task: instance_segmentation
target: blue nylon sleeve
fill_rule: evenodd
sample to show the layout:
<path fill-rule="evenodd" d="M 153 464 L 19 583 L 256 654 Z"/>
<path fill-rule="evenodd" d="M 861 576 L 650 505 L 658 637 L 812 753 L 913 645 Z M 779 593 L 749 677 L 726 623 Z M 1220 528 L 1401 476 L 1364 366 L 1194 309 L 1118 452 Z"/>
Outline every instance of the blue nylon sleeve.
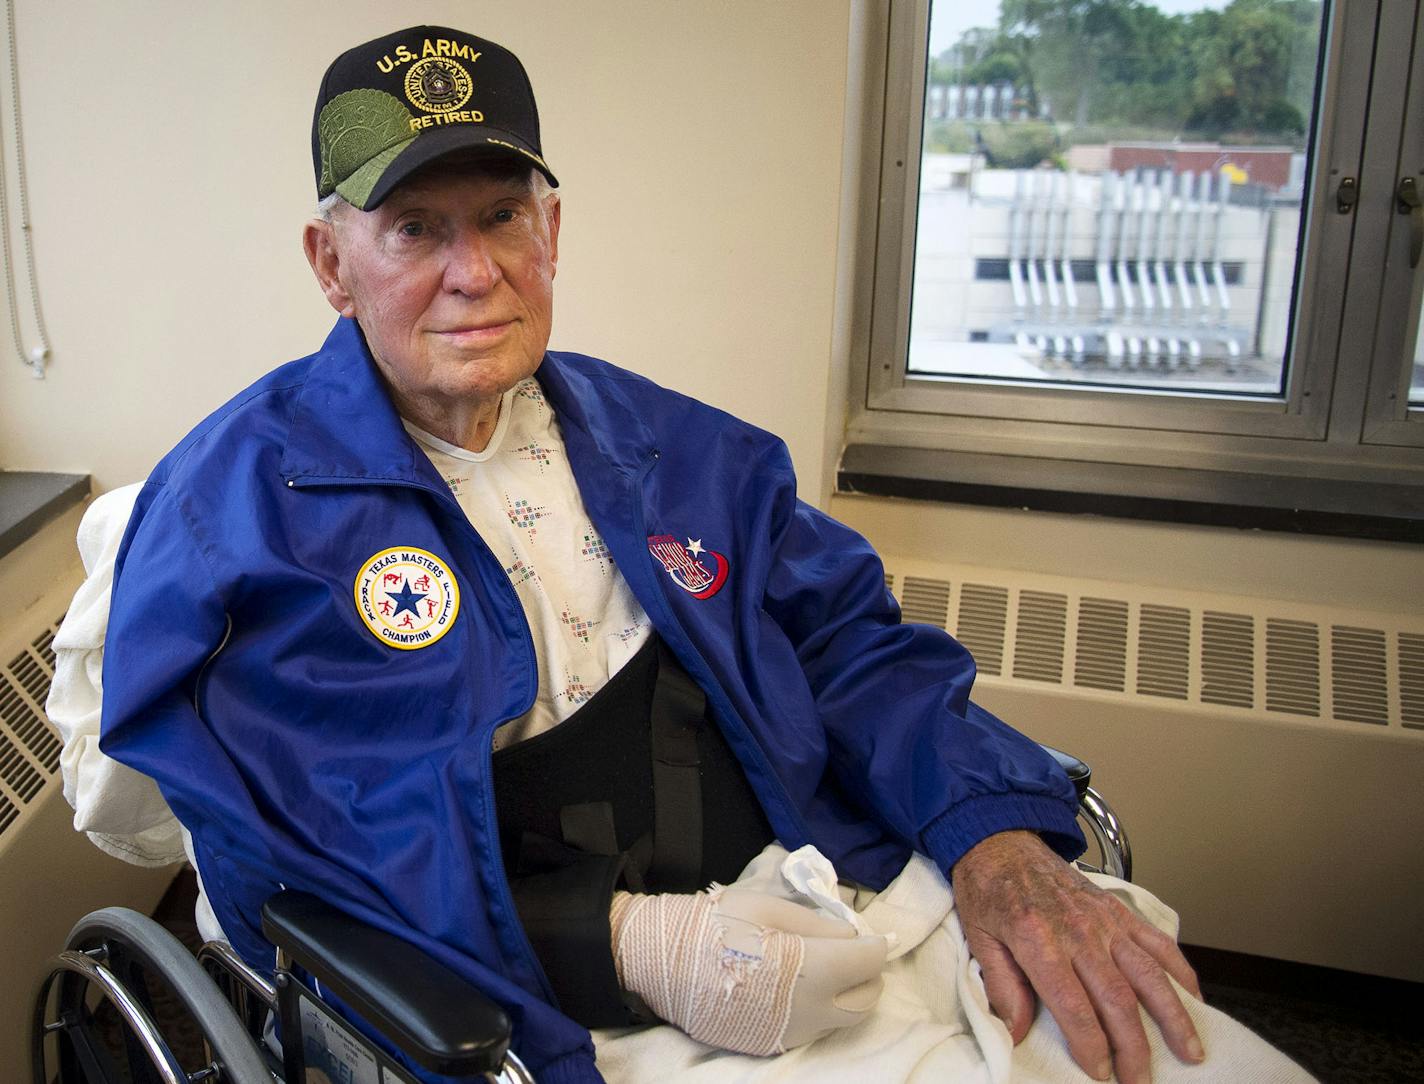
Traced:
<path fill-rule="evenodd" d="M 252 810 L 241 800 L 248 792 L 198 713 L 199 680 L 203 667 L 222 642 L 228 622 L 214 577 L 180 510 L 176 496 L 161 483 L 149 482 L 140 493 L 118 554 L 104 654 L 100 748 L 107 755 L 154 779 L 178 820 L 193 834 L 210 901 L 226 936 L 249 962 L 261 961 L 267 950 L 252 921 L 242 921 L 230 909 L 215 867 L 202 861 L 208 854 L 199 833 L 204 818 L 217 814 L 237 824 L 253 823 Z"/>
<path fill-rule="evenodd" d="M 252 868 L 271 868 L 261 814 L 252 806 L 248 788 L 220 741 L 199 714 L 202 669 L 223 642 L 227 629 L 227 613 L 214 575 L 179 506 L 179 498 L 167 487 L 151 481 L 140 494 L 118 555 L 103 663 L 103 696 L 100 747 L 109 756 L 154 779 L 173 812 L 193 835 L 208 895 L 224 933 L 249 964 L 262 965 L 270 952 L 258 929 L 256 915 L 235 912 L 217 867 L 209 860 L 210 826 L 230 826 L 221 836 L 236 845 L 223 848 L 225 860 L 240 859 Z"/>
<path fill-rule="evenodd" d="M 190 533 L 171 492 L 150 482 L 139 495 L 117 558 L 103 664 L 103 695 L 100 748 L 107 754 L 157 779 L 161 787 L 174 770 L 169 742 L 187 745 L 202 731 L 192 697 L 199 671 L 221 642 L 226 628 L 225 612 L 211 572 Z M 199 763 L 184 760 L 191 770 L 199 770 Z M 185 818 L 178 804 L 173 806 L 181 821 Z"/>
<path fill-rule="evenodd" d="M 947 869 L 971 846 L 995 832 L 1016 829 L 1037 830 L 1065 858 L 1082 852 L 1085 844 L 1075 822 L 1076 798 L 1069 779 L 1037 745 L 969 700 L 976 670 L 968 651 L 941 628 L 901 622 L 898 606 L 885 584 L 884 567 L 868 542 L 853 531 L 795 498 L 794 477 L 783 445 L 769 466 L 781 476 L 771 517 L 774 557 L 769 568 L 765 608 L 793 643 L 830 741 L 831 767 L 841 785 L 893 832 Z"/>

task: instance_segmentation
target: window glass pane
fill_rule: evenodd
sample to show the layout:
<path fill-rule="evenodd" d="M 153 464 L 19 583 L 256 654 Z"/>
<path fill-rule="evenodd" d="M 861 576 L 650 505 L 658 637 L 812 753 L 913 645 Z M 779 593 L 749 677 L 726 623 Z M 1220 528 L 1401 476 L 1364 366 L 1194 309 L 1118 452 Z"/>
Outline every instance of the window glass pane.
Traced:
<path fill-rule="evenodd" d="M 940 0 L 932 5 L 908 368 L 912 374 L 1275 396 L 1283 392 L 1323 11 L 1323 0 Z"/>
<path fill-rule="evenodd" d="M 1424 311 L 1419 314 L 1419 329 L 1413 349 L 1413 364 L 1409 398 L 1410 406 L 1424 406 Z M 1424 310 L 1424 300 L 1421 298 L 1421 310 Z"/>

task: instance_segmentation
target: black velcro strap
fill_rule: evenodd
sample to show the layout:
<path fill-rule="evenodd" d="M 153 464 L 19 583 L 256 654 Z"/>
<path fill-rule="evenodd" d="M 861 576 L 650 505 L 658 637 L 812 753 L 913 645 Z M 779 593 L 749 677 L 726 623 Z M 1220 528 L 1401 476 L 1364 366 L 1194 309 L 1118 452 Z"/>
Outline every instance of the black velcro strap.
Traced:
<path fill-rule="evenodd" d="M 653 853 L 647 880 L 659 884 L 661 891 L 694 892 L 701 888 L 703 826 L 700 763 L 697 735 L 706 713 L 706 696 L 687 674 L 663 641 L 659 641 L 658 669 L 651 710 L 651 747 L 653 772 L 654 824 Z"/>
<path fill-rule="evenodd" d="M 559 812 L 562 838 L 566 845 L 587 853 L 608 856 L 619 853 L 616 832 L 613 805 L 607 801 L 563 805 Z"/>
<path fill-rule="evenodd" d="M 637 840 L 623 853 L 626 860 L 622 875 L 622 886 L 631 893 L 645 893 L 649 891 L 644 879 L 650 866 L 653 852 L 653 841 L 651 833 L 646 833 Z"/>
<path fill-rule="evenodd" d="M 623 857 L 582 854 L 566 848 L 564 865 L 510 881 L 519 918 L 558 1000 L 560 1010 L 587 1028 L 626 1026 L 631 1020 L 629 1008 L 625 1005 L 612 957 L 609 913 L 611 900 L 625 861 Z"/>

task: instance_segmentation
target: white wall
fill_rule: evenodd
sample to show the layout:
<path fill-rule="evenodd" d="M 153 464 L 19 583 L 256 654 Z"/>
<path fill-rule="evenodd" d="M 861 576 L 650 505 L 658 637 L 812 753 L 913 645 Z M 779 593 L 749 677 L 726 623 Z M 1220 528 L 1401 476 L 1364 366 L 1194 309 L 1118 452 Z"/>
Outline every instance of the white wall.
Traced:
<path fill-rule="evenodd" d="M 139 3 L 17 1 L 23 103 L 41 281 L 55 352 L 49 380 L 35 383 L 15 360 L 0 361 L 0 468 L 91 471 L 101 490 L 138 477 L 208 410 L 273 365 L 316 348 L 333 318 L 310 278 L 297 238 L 313 197 L 309 145 L 312 100 L 321 72 L 335 50 L 412 22 L 452 23 L 508 44 L 526 61 L 544 110 L 546 154 L 564 183 L 565 212 L 554 345 L 603 355 L 763 424 L 788 438 L 807 496 L 815 497 L 839 450 L 853 288 L 863 268 L 837 240 L 861 196 L 843 184 L 842 158 L 866 150 L 842 130 L 849 38 L 870 28 L 867 5 L 851 0 L 729 0 L 676 4 L 661 0 L 511 0 L 394 6 L 361 0 L 338 5 Z M 832 505 L 886 550 L 1050 572 L 1076 569 L 1101 578 L 1297 598 L 1315 596 L 1364 607 L 1417 609 L 1423 549 L 1028 513 L 839 500 Z M 1362 885 L 1361 898 L 1391 908 L 1387 884 Z M 1346 781 L 1351 793 L 1367 793 L 1374 779 L 1367 772 Z M 1176 808 L 1152 808 L 1145 817 L 1176 817 Z M 1231 889 L 1201 874 L 1223 901 Z"/>
<path fill-rule="evenodd" d="M 634 0 L 389 4 L 360 0 L 337 6 L 265 2 L 246 4 L 17 0 L 21 90 L 40 282 L 55 355 L 47 381 L 34 381 L 12 358 L 0 363 L 0 468 L 91 471 L 100 490 L 138 478 L 204 414 L 270 367 L 316 349 L 333 319 L 300 253 L 299 230 L 314 200 L 310 147 L 311 108 L 322 71 L 340 48 L 423 21 L 467 29 L 511 47 L 527 65 L 542 109 L 545 153 L 563 184 L 564 218 L 553 346 L 604 356 L 777 431 L 789 441 L 807 496 L 816 496 L 830 463 L 825 416 L 832 392 L 830 365 L 850 0 L 724 0 L 713 5 Z"/>

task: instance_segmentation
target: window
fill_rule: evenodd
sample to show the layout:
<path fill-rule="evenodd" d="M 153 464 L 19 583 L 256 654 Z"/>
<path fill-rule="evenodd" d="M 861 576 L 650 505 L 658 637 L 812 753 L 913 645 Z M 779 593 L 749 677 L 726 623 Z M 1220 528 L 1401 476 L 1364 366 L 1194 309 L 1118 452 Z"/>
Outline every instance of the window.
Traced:
<path fill-rule="evenodd" d="M 1015 477 L 1014 458 L 1031 457 L 1039 488 L 1078 487 L 1087 468 L 1103 492 L 1241 506 L 1314 504 L 1320 513 L 1424 521 L 1424 504 L 1408 488 L 1424 479 L 1424 364 L 1419 247 L 1424 228 L 1424 3 L 1409 0 L 883 0 L 888 36 L 880 102 L 880 199 L 872 202 L 875 270 L 862 379 L 859 375 L 843 477 L 868 463 L 885 475 Z"/>

